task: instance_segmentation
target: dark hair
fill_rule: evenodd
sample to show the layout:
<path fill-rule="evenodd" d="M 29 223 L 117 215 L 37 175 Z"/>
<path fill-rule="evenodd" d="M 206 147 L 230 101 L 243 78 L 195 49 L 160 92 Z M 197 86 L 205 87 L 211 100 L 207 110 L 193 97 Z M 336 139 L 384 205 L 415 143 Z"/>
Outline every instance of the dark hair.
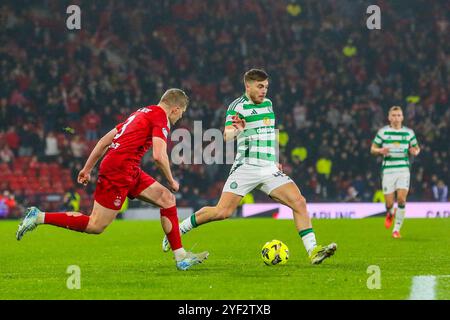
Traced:
<path fill-rule="evenodd" d="M 252 69 L 248 71 L 247 71 L 244 76 L 244 83 L 251 81 L 263 81 L 268 79 L 269 77 L 267 73 L 264 70 L 260 69 Z"/>

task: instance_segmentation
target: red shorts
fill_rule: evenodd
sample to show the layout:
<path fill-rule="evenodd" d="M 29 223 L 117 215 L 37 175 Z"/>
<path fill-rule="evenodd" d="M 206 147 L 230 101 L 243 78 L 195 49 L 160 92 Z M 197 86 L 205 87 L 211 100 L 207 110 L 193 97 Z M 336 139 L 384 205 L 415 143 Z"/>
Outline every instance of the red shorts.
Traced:
<path fill-rule="evenodd" d="M 100 170 L 94 195 L 94 199 L 100 204 L 105 207 L 114 210 L 120 210 L 127 196 L 131 199 L 136 198 L 142 191 L 154 183 L 156 180 L 139 168 L 137 168 L 127 174 L 121 173 L 111 173 L 105 174 Z"/>

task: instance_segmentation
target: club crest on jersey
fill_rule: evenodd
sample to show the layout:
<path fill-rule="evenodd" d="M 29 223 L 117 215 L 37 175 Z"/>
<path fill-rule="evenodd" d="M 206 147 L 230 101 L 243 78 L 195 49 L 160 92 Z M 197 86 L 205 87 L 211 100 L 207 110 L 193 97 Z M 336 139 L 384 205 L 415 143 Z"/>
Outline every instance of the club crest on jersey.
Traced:
<path fill-rule="evenodd" d="M 168 136 L 168 130 L 167 132 L 166 128 L 162 128 L 162 131 L 165 137 L 167 138 Z"/>
<path fill-rule="evenodd" d="M 121 205 L 121 197 L 119 196 L 117 196 L 114 202 L 114 204 L 116 207 L 120 207 Z"/>
<path fill-rule="evenodd" d="M 269 126 L 271 124 L 270 119 L 266 117 L 266 118 L 263 119 L 263 121 L 264 125 Z"/>

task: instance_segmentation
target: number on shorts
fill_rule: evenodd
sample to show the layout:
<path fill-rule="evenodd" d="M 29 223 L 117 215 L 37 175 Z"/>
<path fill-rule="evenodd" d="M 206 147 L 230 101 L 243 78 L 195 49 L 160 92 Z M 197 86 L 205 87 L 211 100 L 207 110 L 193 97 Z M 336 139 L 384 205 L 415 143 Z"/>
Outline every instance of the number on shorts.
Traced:
<path fill-rule="evenodd" d="M 285 175 L 282 171 L 278 171 L 278 172 L 273 174 L 274 177 L 284 177 Z"/>

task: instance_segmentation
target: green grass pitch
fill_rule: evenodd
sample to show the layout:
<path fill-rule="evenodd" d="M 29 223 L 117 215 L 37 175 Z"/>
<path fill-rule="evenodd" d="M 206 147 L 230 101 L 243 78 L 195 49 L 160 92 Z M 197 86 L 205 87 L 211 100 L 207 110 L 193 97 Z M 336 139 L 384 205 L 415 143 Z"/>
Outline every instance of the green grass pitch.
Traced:
<path fill-rule="evenodd" d="M 73 232 L 50 226 L 41 226 L 29 233 L 19 242 L 14 239 L 18 221 L 0 221 L 0 299 L 193 299 L 217 299 L 221 300 L 252 299 L 408 299 L 411 290 L 412 278 L 419 275 L 450 275 L 450 219 L 406 219 L 402 232 L 403 239 L 391 239 L 389 230 L 384 229 L 383 219 L 375 218 L 356 220 L 312 220 L 319 244 L 338 243 L 336 255 L 317 266 L 310 265 L 301 240 L 296 232 L 292 220 L 256 219 L 236 219 L 212 223 L 199 227 L 183 237 L 184 247 L 196 251 L 208 250 L 211 256 L 205 263 L 185 272 L 176 270 L 172 254 L 161 252 L 162 230 L 158 221 L 115 221 L 102 235 L 96 236 Z M 261 259 L 260 252 L 264 242 L 278 238 L 289 246 L 290 258 L 287 264 L 282 266 L 265 266 Z M 79 266 L 81 273 L 81 289 L 69 290 L 66 283 L 70 275 L 66 271 L 70 265 Z M 367 282 L 371 274 L 366 271 L 370 265 L 379 266 L 381 274 L 381 289 L 368 289 Z M 438 279 L 435 289 L 437 299 L 450 299 L 450 277 Z"/>

